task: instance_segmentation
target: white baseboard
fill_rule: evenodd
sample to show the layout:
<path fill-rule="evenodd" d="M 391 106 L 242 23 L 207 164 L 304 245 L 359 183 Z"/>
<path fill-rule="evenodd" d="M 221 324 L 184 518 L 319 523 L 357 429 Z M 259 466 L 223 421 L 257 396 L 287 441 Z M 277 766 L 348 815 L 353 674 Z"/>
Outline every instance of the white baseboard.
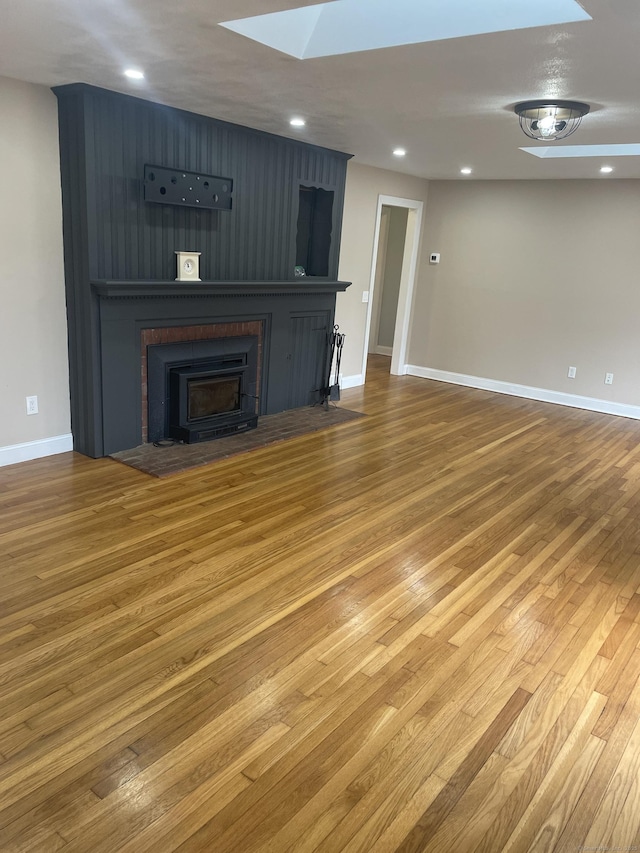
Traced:
<path fill-rule="evenodd" d="M 412 365 L 407 365 L 407 374 L 415 376 L 520 397 L 592 411 L 640 420 L 640 406 L 613 402 L 604 400 L 507 382 Z"/>
<path fill-rule="evenodd" d="M 346 389 L 363 385 L 364 383 L 364 378 L 363 374 L 347 376 L 340 375 L 339 382 L 341 389 Z"/>
<path fill-rule="evenodd" d="M 378 344 L 375 348 L 375 353 L 377 354 L 391 357 L 393 353 L 393 347 L 383 346 Z"/>
<path fill-rule="evenodd" d="M 0 447 L 0 467 L 44 457 L 73 450 L 73 441 L 71 433 L 49 438 L 8 446 Z"/>

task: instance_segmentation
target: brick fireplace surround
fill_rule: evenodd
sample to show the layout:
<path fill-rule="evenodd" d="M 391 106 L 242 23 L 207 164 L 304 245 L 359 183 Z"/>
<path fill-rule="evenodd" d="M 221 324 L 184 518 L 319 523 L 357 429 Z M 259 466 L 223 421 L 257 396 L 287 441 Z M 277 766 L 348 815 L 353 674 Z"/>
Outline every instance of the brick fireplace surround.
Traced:
<path fill-rule="evenodd" d="M 260 378 L 263 348 L 264 324 L 261 320 L 241 322 L 222 322 L 203 325 L 187 325 L 141 329 L 141 403 L 142 442 L 146 443 L 148 439 L 148 347 L 152 345 L 209 340 L 250 335 L 258 338 L 258 361 L 257 392 L 259 396 Z"/>

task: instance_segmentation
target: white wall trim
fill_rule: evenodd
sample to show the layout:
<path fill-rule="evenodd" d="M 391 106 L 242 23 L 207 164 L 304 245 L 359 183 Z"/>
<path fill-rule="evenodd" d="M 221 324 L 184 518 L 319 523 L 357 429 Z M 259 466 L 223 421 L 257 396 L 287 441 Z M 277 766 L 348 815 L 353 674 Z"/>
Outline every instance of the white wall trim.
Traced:
<path fill-rule="evenodd" d="M 0 447 L 0 467 L 44 457 L 73 450 L 73 441 L 71 433 L 48 438 L 4 447 Z"/>
<path fill-rule="evenodd" d="M 413 365 L 407 365 L 407 374 L 415 376 L 525 398 L 613 415 L 640 420 L 640 406 L 620 403 L 545 389 L 511 383 L 480 377 Z"/>
<path fill-rule="evenodd" d="M 344 376 L 340 375 L 339 382 L 340 388 L 344 390 L 349 388 L 356 387 L 364 385 L 365 379 L 364 374 L 359 374 L 355 375 Z"/>
<path fill-rule="evenodd" d="M 375 353 L 386 356 L 392 356 L 393 351 L 393 347 L 378 345 L 375 348 Z"/>

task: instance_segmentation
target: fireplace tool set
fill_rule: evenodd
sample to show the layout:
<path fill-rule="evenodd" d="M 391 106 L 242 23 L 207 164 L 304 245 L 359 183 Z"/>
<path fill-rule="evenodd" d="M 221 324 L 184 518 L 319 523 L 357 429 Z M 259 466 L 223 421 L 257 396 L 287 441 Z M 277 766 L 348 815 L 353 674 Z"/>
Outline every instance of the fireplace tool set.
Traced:
<path fill-rule="evenodd" d="M 321 393 L 322 402 L 325 408 L 328 408 L 329 401 L 334 402 L 340 400 L 340 387 L 339 383 L 342 352 L 345 338 L 345 334 L 339 332 L 339 325 L 335 324 L 332 332 L 328 337 L 328 371 L 326 384 Z"/>

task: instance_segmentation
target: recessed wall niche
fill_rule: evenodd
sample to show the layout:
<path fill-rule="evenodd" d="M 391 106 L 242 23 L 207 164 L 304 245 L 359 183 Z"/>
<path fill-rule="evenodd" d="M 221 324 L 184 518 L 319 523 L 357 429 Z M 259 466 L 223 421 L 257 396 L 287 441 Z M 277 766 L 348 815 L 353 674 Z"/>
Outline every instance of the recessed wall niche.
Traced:
<path fill-rule="evenodd" d="M 296 245 L 296 265 L 303 267 L 308 276 L 326 277 L 329 273 L 329 262 L 331 245 L 334 192 L 317 186 L 300 185 Z"/>

